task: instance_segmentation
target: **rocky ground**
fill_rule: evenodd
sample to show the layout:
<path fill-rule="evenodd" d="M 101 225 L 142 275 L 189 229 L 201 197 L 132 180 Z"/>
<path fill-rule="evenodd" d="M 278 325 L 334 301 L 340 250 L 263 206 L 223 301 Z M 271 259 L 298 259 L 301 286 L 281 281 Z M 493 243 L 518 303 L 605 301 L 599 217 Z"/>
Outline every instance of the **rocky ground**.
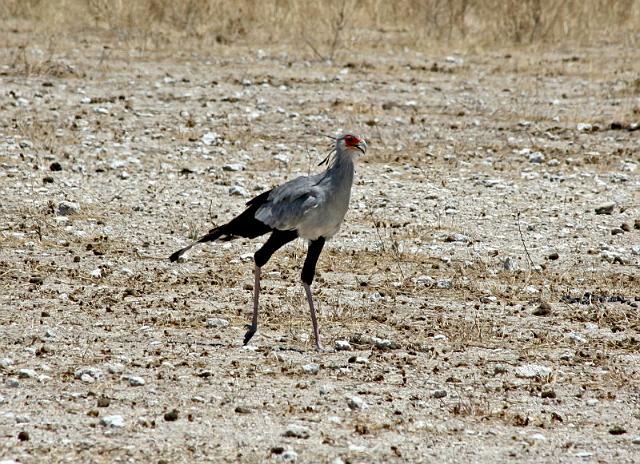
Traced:
<path fill-rule="evenodd" d="M 227 47 L 207 51 L 162 53 L 89 41 L 57 50 L 8 45 L 0 51 L 0 415 L 0 462 L 484 462 L 639 462 L 640 456 L 640 66 L 636 50 L 615 46 L 552 52 L 527 51 L 473 54 L 369 53 L 331 63 L 308 61 L 291 51 Z M 342 231 L 324 250 L 314 285 L 323 339 L 335 351 L 316 354 L 299 274 L 306 247 L 301 241 L 283 248 L 265 268 L 260 328 L 249 347 L 240 345 L 251 312 L 252 254 L 260 243 L 241 240 L 199 247 L 184 263 L 170 264 L 166 257 L 209 228 L 231 218 L 255 194 L 294 176 L 316 171 L 331 142 L 322 136 L 352 130 L 367 136 L 370 150 L 360 161 L 350 211 Z"/>

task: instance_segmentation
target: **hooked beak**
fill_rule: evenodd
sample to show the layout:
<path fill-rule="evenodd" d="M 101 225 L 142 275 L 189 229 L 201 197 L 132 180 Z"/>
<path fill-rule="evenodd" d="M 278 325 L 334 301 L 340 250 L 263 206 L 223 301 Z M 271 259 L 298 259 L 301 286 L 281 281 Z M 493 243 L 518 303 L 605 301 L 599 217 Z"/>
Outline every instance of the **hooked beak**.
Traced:
<path fill-rule="evenodd" d="M 366 142 L 363 140 L 362 140 L 354 147 L 361 151 L 363 155 L 365 154 L 367 146 Z"/>

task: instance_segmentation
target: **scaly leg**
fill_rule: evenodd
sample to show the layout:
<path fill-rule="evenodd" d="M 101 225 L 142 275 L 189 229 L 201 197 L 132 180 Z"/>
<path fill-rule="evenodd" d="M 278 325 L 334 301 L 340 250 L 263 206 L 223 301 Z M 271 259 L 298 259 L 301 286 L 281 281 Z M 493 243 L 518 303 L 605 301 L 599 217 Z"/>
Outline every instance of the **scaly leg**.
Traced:
<path fill-rule="evenodd" d="M 276 251 L 287 243 L 299 237 L 296 231 L 286 231 L 274 230 L 267 241 L 254 255 L 255 267 L 254 295 L 252 323 L 249 326 L 244 338 L 244 346 L 248 343 L 257 331 L 259 304 L 260 283 L 261 271 L 261 267 L 265 265 L 275 251 Z"/>
<path fill-rule="evenodd" d="M 256 332 L 257 330 L 258 318 L 259 300 L 260 288 L 261 268 L 256 263 L 254 273 L 254 290 L 253 309 L 253 313 L 252 322 L 247 331 L 244 338 L 244 346 L 248 343 Z"/>
<path fill-rule="evenodd" d="M 312 297 L 311 286 L 314 278 L 317 261 L 319 257 L 325 242 L 325 237 L 321 237 L 310 242 L 308 251 L 303 268 L 301 276 L 309 305 L 313 331 L 314 334 L 316 350 L 321 351 L 323 350 L 320 338 L 316 312 Z"/>

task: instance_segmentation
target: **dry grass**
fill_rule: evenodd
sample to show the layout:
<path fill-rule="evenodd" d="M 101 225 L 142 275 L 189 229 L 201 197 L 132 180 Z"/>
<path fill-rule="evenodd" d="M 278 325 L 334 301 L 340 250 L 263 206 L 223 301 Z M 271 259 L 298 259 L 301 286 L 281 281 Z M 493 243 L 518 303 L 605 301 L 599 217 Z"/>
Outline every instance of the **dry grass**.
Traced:
<path fill-rule="evenodd" d="M 184 38 L 193 39 L 193 47 L 237 43 L 252 44 L 297 45 L 319 59 L 333 59 L 342 50 L 357 46 L 368 48 L 391 48 L 399 46 L 422 47 L 426 46 L 487 47 L 535 44 L 576 44 L 587 45 L 605 41 L 617 41 L 632 46 L 638 42 L 640 26 L 640 2 L 636 0 L 480 0 L 476 1 L 462 0 L 401 0 L 394 2 L 378 0 L 330 0 L 326 2 L 314 2 L 303 0 L 243 0 L 234 2 L 222 0 L 187 0 L 180 2 L 168 0 L 140 0 L 133 2 L 118 0 L 5 0 L 0 5 L 0 17 L 6 28 L 51 34 L 66 32 L 83 33 L 92 30 L 119 42 L 132 42 L 138 46 L 159 48 L 185 46 Z"/>

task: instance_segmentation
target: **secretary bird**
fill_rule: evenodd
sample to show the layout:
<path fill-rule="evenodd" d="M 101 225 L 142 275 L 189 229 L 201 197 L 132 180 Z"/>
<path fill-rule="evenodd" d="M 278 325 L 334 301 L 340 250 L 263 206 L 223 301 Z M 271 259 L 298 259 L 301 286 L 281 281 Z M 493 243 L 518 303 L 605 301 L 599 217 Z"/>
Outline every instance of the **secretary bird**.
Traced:
<path fill-rule="evenodd" d="M 241 237 L 252 239 L 271 232 L 268 241 L 254 254 L 255 274 L 252 321 L 244 338 L 245 346 L 257 331 L 260 287 L 261 269 L 279 248 L 299 237 L 309 241 L 308 251 L 302 270 L 301 277 L 309 306 L 316 349 L 322 350 L 316 313 L 311 290 L 317 262 L 326 241 L 337 233 L 348 209 L 354 176 L 354 162 L 357 156 L 365 154 L 367 147 L 364 138 L 349 133 L 335 138 L 334 157 L 329 161 L 331 152 L 323 162 L 328 165 L 325 171 L 315 175 L 298 177 L 259 195 L 246 203 L 247 207 L 242 213 L 227 223 L 213 229 L 194 243 L 172 254 L 169 259 L 173 263 L 196 244 L 219 240 L 226 241 Z"/>

